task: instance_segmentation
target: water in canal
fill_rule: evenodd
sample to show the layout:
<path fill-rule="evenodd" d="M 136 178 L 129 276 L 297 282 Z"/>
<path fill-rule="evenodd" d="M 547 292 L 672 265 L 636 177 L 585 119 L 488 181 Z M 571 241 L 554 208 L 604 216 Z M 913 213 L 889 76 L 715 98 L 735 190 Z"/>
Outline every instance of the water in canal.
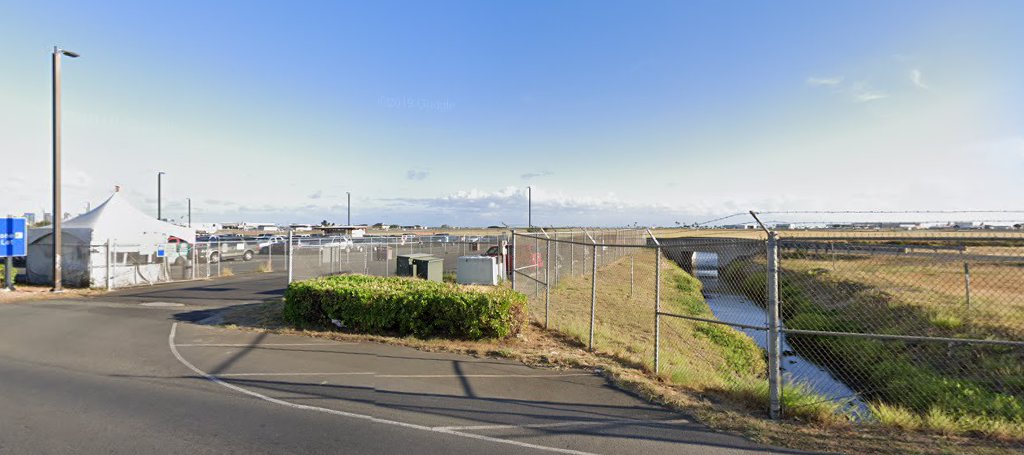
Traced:
<path fill-rule="evenodd" d="M 727 322 L 758 326 L 767 326 L 767 311 L 745 296 L 734 293 L 719 282 L 717 254 L 712 253 L 696 252 L 694 268 L 697 277 L 703 284 L 705 299 L 717 319 Z M 850 387 L 833 377 L 828 370 L 796 354 L 783 334 L 781 342 L 783 379 L 788 383 L 804 382 L 817 393 L 833 401 L 844 403 L 848 415 L 870 416 L 867 406 Z M 767 331 L 735 328 L 752 338 L 762 349 L 767 349 Z"/>

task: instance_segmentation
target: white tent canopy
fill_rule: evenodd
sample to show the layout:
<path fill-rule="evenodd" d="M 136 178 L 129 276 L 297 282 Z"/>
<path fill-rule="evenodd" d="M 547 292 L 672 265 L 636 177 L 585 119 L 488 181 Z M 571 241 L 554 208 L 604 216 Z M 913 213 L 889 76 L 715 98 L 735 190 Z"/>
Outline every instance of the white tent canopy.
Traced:
<path fill-rule="evenodd" d="M 105 202 L 88 212 L 64 222 L 62 231 L 73 235 L 81 240 L 95 244 L 105 243 L 108 239 L 113 242 L 123 244 L 150 244 L 165 243 L 170 235 L 191 243 L 195 242 L 195 230 L 161 221 L 143 213 L 128 203 L 119 192 L 115 192 Z"/>
<path fill-rule="evenodd" d="M 109 243 L 116 246 L 116 250 L 122 259 L 128 254 L 147 256 L 144 262 L 133 264 L 136 274 L 144 277 L 145 281 L 152 281 L 151 275 L 158 276 L 163 264 L 153 262 L 152 256 L 159 246 L 166 244 L 170 237 L 176 237 L 190 244 L 195 242 L 195 230 L 158 220 L 140 211 L 128 203 L 119 192 L 115 192 L 105 202 L 88 212 L 62 223 L 62 265 L 65 282 L 88 286 L 97 286 L 99 281 L 106 281 L 107 277 L 97 277 L 97 273 L 105 273 L 109 253 L 100 247 Z M 30 282 L 52 282 L 52 229 L 48 227 L 29 230 L 29 253 L 27 266 Z M 124 262 L 115 258 L 114 263 Z"/>

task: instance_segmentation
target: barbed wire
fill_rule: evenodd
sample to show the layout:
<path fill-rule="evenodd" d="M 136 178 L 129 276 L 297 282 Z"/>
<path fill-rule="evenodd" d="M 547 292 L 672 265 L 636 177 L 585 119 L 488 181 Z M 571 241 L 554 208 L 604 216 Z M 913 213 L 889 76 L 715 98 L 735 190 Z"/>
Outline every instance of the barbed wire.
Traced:
<path fill-rule="evenodd" d="M 788 211 L 754 211 L 758 214 L 858 214 L 959 214 L 982 213 L 1019 213 L 1024 214 L 1024 210 L 790 210 Z"/>

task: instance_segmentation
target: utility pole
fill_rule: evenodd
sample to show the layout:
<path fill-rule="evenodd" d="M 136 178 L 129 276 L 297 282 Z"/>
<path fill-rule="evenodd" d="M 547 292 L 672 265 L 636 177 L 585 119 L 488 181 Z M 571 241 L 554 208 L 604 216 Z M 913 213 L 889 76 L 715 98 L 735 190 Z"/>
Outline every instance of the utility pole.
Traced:
<path fill-rule="evenodd" d="M 191 202 L 191 200 L 190 196 L 187 200 L 188 227 L 191 228 L 192 226 Z"/>
<path fill-rule="evenodd" d="M 157 219 L 162 221 L 162 215 L 161 211 L 162 207 L 161 201 L 162 195 L 162 176 L 166 172 L 158 172 L 158 199 L 157 203 L 158 207 L 158 214 Z"/>
<path fill-rule="evenodd" d="M 528 186 L 528 228 L 532 228 L 532 186 Z"/>
<path fill-rule="evenodd" d="M 347 225 L 350 226 L 352 225 L 351 220 L 351 194 L 350 192 L 346 192 L 347 196 Z"/>
<path fill-rule="evenodd" d="M 77 53 L 59 48 L 55 46 L 52 55 L 52 133 L 53 155 L 53 222 L 52 226 L 53 254 L 53 285 L 52 292 L 62 292 L 61 262 L 62 245 L 61 178 L 61 55 L 73 58 L 80 57 Z"/>

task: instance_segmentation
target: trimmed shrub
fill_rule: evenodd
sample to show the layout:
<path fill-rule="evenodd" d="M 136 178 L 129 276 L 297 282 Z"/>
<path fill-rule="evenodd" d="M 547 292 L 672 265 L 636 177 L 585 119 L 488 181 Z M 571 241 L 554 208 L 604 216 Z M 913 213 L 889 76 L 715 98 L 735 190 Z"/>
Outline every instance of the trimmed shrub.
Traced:
<path fill-rule="evenodd" d="M 285 292 L 284 319 L 299 328 L 317 328 L 335 327 L 332 320 L 339 321 L 346 329 L 373 334 L 411 335 L 422 338 L 437 337 L 461 339 L 503 338 L 517 334 L 526 320 L 526 297 L 505 287 L 482 288 L 396 277 L 385 278 L 360 275 L 339 275 L 292 283 Z"/>

